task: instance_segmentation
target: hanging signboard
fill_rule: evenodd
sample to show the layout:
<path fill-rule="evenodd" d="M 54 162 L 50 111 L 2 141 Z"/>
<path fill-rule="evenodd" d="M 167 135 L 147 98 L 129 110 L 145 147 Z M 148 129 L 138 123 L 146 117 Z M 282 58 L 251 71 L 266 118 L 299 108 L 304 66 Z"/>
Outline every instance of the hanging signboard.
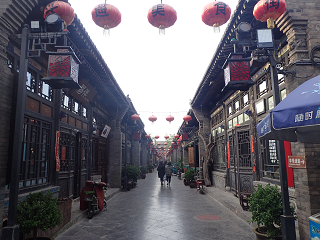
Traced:
<path fill-rule="evenodd" d="M 106 124 L 101 134 L 102 137 L 107 138 L 109 133 L 111 129 L 112 128 L 107 125 Z"/>
<path fill-rule="evenodd" d="M 84 80 L 80 80 L 79 84 L 81 88 L 79 89 L 73 89 L 70 94 L 77 99 L 86 105 L 90 104 L 89 103 L 92 99 L 97 93 L 97 92 L 88 82 Z"/>
<path fill-rule="evenodd" d="M 56 171 L 60 171 L 60 166 L 59 151 L 59 142 L 60 132 L 58 131 L 56 131 L 56 137 L 55 150 L 56 166 Z"/>
<path fill-rule="evenodd" d="M 293 168 L 306 168 L 306 166 L 305 157 L 303 156 L 288 156 L 288 167 Z"/>
<path fill-rule="evenodd" d="M 190 164 L 194 164 L 194 148 L 193 147 L 189 147 L 188 150 L 189 164 L 190 166 Z"/>

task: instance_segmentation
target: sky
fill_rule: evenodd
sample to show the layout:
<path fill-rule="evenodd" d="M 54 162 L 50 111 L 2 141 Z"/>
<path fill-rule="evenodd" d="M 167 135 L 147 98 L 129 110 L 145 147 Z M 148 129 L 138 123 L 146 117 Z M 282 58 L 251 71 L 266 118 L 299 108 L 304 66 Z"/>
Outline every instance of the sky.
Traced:
<path fill-rule="evenodd" d="M 159 30 L 151 25 L 147 18 L 148 10 L 155 5 L 160 4 L 162 0 L 110 0 L 106 2 L 118 8 L 121 14 L 121 22 L 117 27 L 110 29 L 110 36 L 104 36 L 103 30 L 93 22 L 91 12 L 97 5 L 105 2 L 105 0 L 69 0 L 69 2 L 108 66 L 124 94 L 129 96 L 136 110 L 145 126 L 145 131 L 152 136 L 159 135 L 162 142 L 165 135 L 176 134 L 183 121 L 183 117 L 190 109 L 190 102 L 193 98 L 197 89 L 203 78 L 229 21 L 220 28 L 220 33 L 214 33 L 213 28 L 203 23 L 201 19 L 201 14 L 204 7 L 212 1 L 204 0 L 163 0 L 163 4 L 168 4 L 177 11 L 177 20 L 174 25 L 169 28 L 165 29 L 165 35 L 159 35 Z M 231 7 L 231 16 L 235 10 L 238 0 L 222 0 Z M 148 119 L 152 114 L 157 117 L 157 121 L 152 124 Z M 171 114 L 175 119 L 170 123 L 165 118 Z"/>

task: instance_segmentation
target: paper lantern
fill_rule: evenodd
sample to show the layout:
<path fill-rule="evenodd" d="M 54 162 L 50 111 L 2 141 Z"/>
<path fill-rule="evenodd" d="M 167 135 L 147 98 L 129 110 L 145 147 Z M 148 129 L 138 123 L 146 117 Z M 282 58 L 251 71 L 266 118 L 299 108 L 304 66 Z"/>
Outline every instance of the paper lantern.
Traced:
<path fill-rule="evenodd" d="M 165 32 L 165 28 L 168 28 L 172 26 L 176 22 L 177 18 L 177 14 L 175 10 L 170 6 L 166 4 L 162 4 L 155 5 L 151 8 L 149 9 L 147 17 L 150 24 L 154 26 L 155 27 L 159 28 L 159 34 L 164 36 Z"/>
<path fill-rule="evenodd" d="M 104 28 L 104 32 L 103 30 L 104 35 L 106 34 L 110 35 L 110 29 L 115 27 L 119 25 L 121 21 L 121 14 L 119 10 L 115 7 L 112 5 L 104 3 L 105 4 L 100 4 L 95 7 L 92 11 L 91 13 L 92 17 L 92 20 L 100 27 Z"/>
<path fill-rule="evenodd" d="M 170 115 L 166 117 L 166 119 L 170 124 L 172 120 L 173 122 L 174 118 L 174 117 Z"/>
<path fill-rule="evenodd" d="M 267 27 L 269 28 L 273 28 L 275 27 L 274 20 L 275 20 L 281 16 L 286 10 L 286 4 L 285 0 L 260 0 L 255 6 L 253 12 L 254 17 L 258 20 L 262 22 L 267 22 Z"/>
<path fill-rule="evenodd" d="M 186 123 L 187 125 L 188 123 L 188 122 L 192 120 L 192 117 L 188 115 L 185 115 L 183 118 L 183 119 Z"/>
<path fill-rule="evenodd" d="M 50 15 L 54 13 L 58 14 L 61 19 L 64 20 L 64 24 L 65 30 L 67 26 L 68 26 L 73 22 L 75 15 L 73 8 L 69 5 L 71 4 L 61 1 L 53 1 L 46 6 L 44 10 L 44 16 L 43 14 L 44 19 L 49 15 Z"/>
<path fill-rule="evenodd" d="M 226 23 L 229 19 L 231 14 L 231 10 L 229 6 L 225 3 L 221 1 L 216 1 L 206 5 L 204 8 L 201 16 L 204 23 L 210 26 L 213 26 L 214 32 L 219 32 L 220 30 L 220 26 Z"/>
<path fill-rule="evenodd" d="M 156 134 L 155 139 L 158 139 L 160 137 L 157 135 Z"/>
<path fill-rule="evenodd" d="M 157 117 L 153 115 L 148 118 L 150 122 L 151 121 L 153 124 L 157 119 Z"/>
<path fill-rule="evenodd" d="M 140 116 L 136 114 L 133 114 L 131 117 L 132 121 L 133 119 L 135 124 L 136 124 L 136 121 L 140 119 Z"/>

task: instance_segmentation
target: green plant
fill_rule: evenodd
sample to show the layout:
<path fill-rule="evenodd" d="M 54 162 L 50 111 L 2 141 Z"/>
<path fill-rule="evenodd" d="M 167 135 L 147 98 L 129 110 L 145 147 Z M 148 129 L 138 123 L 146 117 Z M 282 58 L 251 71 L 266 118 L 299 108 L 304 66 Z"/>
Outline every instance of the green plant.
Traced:
<path fill-rule="evenodd" d="M 33 230 L 33 239 L 36 239 L 37 235 L 37 230 L 40 229 L 43 231 L 54 228 L 62 222 L 61 213 L 57 206 L 57 199 L 53 197 L 53 194 L 49 192 L 45 194 L 43 192 L 39 192 L 35 193 L 30 193 L 26 198 L 19 202 L 17 209 L 17 221 L 20 226 L 20 232 L 28 234 Z"/>
<path fill-rule="evenodd" d="M 146 174 L 147 170 L 146 167 L 142 166 L 140 168 L 141 174 Z"/>
<path fill-rule="evenodd" d="M 193 181 L 194 180 L 194 176 L 195 172 L 193 169 L 190 169 L 186 171 L 184 176 L 187 181 Z"/>
<path fill-rule="evenodd" d="M 257 189 L 254 190 L 249 199 L 249 211 L 252 212 L 252 216 L 249 222 L 255 222 L 258 227 L 258 231 L 261 232 L 261 225 L 265 228 L 267 236 L 271 238 L 281 234 L 281 219 L 280 217 L 283 213 L 282 201 L 282 197 L 281 193 L 276 185 L 271 187 L 270 183 L 263 187 L 260 183 Z M 295 208 L 291 207 L 291 213 L 294 214 L 294 209 Z"/>
<path fill-rule="evenodd" d="M 135 181 L 139 178 L 140 174 L 140 169 L 138 167 L 130 165 L 126 167 L 127 174 L 127 178 L 128 180 L 131 179 Z M 124 178 L 125 174 L 125 169 L 123 166 L 122 171 L 122 175 Z"/>
<path fill-rule="evenodd" d="M 154 166 L 150 164 L 148 166 L 148 170 L 150 170 L 154 169 Z"/>

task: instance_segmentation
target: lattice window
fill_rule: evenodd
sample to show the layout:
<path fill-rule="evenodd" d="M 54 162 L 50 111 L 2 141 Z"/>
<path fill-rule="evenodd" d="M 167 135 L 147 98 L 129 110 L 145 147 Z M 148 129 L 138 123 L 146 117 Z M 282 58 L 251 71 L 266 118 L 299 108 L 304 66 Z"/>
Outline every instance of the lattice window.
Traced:
<path fill-rule="evenodd" d="M 270 76 L 269 72 L 268 74 L 264 74 L 256 83 L 257 100 L 259 98 L 268 92 L 271 91 L 270 82 L 269 83 Z"/>
<path fill-rule="evenodd" d="M 251 151 L 251 147 L 249 131 L 241 131 L 240 133 L 239 131 L 237 135 L 238 139 L 238 143 L 239 151 L 238 149 L 239 155 L 239 167 L 252 167 Z"/>
<path fill-rule="evenodd" d="M 279 158 L 278 160 L 276 141 L 274 140 L 263 140 L 261 145 L 261 157 L 263 165 L 263 177 L 274 179 L 280 179 L 279 164 Z"/>
<path fill-rule="evenodd" d="M 241 105 L 241 109 L 249 105 L 250 101 L 249 98 L 250 100 L 249 96 L 249 92 L 247 90 L 246 92 L 242 92 L 240 98 Z"/>

